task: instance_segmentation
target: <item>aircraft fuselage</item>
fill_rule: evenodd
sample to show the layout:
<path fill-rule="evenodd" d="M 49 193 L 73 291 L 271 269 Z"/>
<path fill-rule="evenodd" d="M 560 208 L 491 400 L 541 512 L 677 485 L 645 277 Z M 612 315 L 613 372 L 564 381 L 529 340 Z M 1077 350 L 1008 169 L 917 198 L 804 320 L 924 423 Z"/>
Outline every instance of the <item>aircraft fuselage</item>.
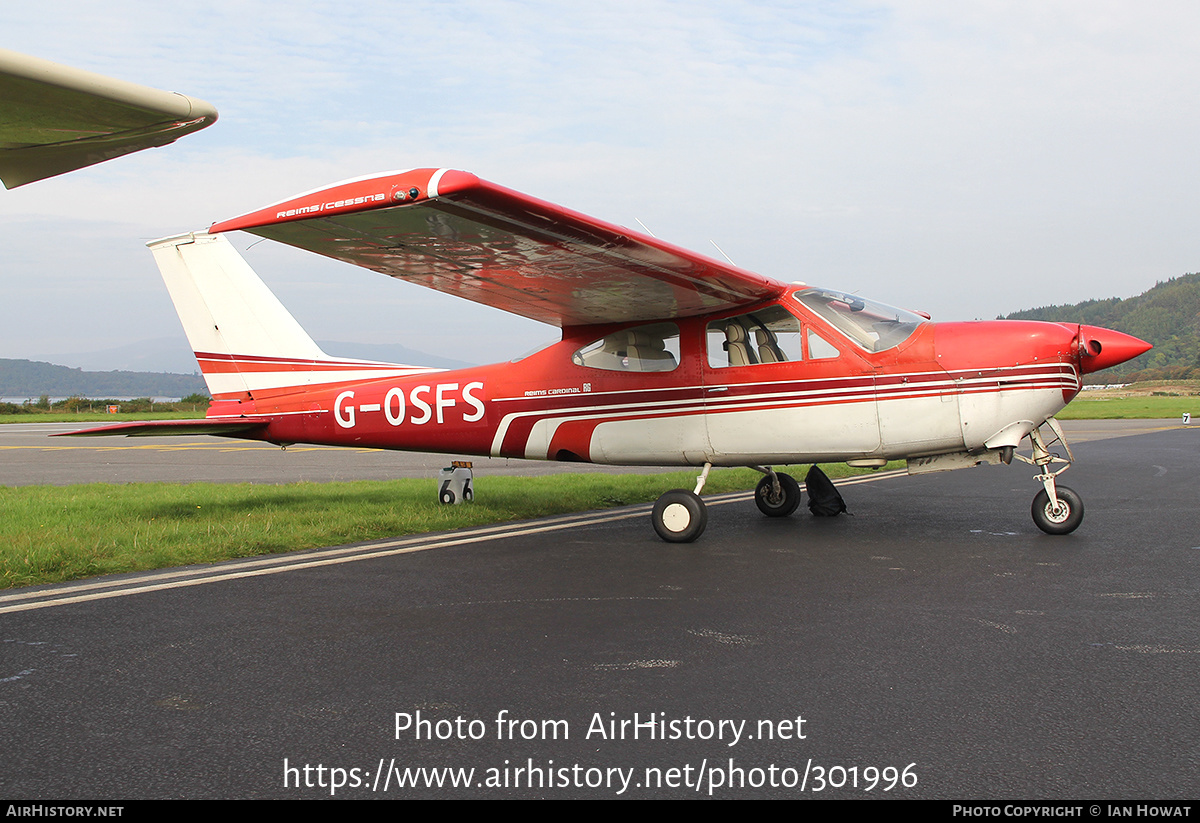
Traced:
<path fill-rule="evenodd" d="M 610 363 L 582 363 L 587 345 L 626 333 L 625 326 L 567 327 L 557 343 L 517 361 L 451 371 L 429 371 L 378 379 L 342 380 L 303 390 L 261 390 L 217 400 L 209 418 L 266 416 L 272 421 L 257 437 L 277 443 L 306 443 L 631 465 L 763 465 L 852 460 L 885 460 L 1015 446 L 1028 432 L 1064 407 L 1079 391 L 1089 355 L 1081 353 L 1081 339 L 1119 347 L 1127 338 L 1119 333 L 1066 324 L 1007 321 L 919 324 L 901 344 L 878 352 L 867 351 L 787 296 L 763 308 L 783 308 L 795 322 L 795 359 L 730 365 L 726 348 L 715 345 L 713 329 L 730 318 L 757 316 L 760 310 L 670 321 L 678 332 L 670 369 L 629 370 L 648 365 L 616 348 Z"/>

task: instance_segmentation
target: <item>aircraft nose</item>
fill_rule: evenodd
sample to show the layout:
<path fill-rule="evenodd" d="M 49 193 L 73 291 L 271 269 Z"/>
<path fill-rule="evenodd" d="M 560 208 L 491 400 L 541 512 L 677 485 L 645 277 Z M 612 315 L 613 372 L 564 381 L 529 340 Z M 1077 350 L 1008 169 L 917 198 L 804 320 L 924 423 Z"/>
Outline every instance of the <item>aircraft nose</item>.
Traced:
<path fill-rule="evenodd" d="M 1093 326 L 1079 325 L 1079 336 L 1080 369 L 1084 373 L 1091 373 L 1123 363 L 1151 349 L 1152 345 L 1136 337 L 1112 330 Z"/>

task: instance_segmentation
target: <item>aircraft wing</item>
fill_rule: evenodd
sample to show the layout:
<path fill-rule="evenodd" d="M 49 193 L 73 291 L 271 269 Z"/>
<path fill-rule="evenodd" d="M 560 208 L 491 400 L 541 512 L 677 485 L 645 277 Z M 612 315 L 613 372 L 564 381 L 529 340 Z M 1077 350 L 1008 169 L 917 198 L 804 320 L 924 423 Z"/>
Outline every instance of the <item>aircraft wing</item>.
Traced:
<path fill-rule="evenodd" d="M 209 104 L 196 98 L 129 83 L 6 50 L 0 49 L 0 178 L 9 189 L 152 147 L 161 146 L 214 123 L 218 112 Z"/>
<path fill-rule="evenodd" d="M 488 182 L 466 172 L 443 169 L 417 169 L 358 178 L 306 193 L 243 216 L 214 224 L 209 233 L 242 230 L 556 326 L 651 320 L 689 316 L 748 305 L 780 294 L 787 287 L 780 282 Z"/>

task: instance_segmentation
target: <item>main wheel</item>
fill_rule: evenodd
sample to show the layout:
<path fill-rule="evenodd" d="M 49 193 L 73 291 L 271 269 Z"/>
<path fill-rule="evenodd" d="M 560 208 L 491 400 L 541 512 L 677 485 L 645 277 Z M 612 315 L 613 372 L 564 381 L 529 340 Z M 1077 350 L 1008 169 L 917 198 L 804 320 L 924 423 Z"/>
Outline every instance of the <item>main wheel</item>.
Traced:
<path fill-rule="evenodd" d="M 770 476 L 764 476 L 757 485 L 755 491 L 755 503 L 762 513 L 770 517 L 785 517 L 791 515 L 800 504 L 802 495 L 799 483 L 790 475 L 782 473 L 776 473 L 780 486 L 781 496 L 776 496 Z"/>
<path fill-rule="evenodd" d="M 707 524 L 707 510 L 699 496 L 689 490 L 679 489 L 665 492 L 655 503 L 652 515 L 652 520 L 655 531 L 666 542 L 680 543 L 693 542 L 703 533 Z"/>
<path fill-rule="evenodd" d="M 1057 510 L 1052 506 L 1048 493 L 1043 489 L 1034 498 L 1031 511 L 1035 523 L 1041 530 L 1049 534 L 1067 534 L 1072 532 L 1081 524 L 1084 514 L 1084 508 L 1081 497 L 1070 488 L 1059 486 L 1055 489 L 1059 505 Z"/>

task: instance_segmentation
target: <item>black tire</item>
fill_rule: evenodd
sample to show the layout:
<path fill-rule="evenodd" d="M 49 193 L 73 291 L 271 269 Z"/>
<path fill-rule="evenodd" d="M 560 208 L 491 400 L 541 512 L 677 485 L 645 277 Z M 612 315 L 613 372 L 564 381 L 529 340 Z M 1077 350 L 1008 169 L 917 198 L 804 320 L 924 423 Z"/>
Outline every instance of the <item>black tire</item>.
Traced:
<path fill-rule="evenodd" d="M 1044 489 L 1035 496 L 1031 510 L 1032 516 L 1037 526 L 1047 534 L 1059 535 L 1071 533 L 1081 524 L 1084 514 L 1084 508 L 1081 497 L 1069 487 L 1058 486 L 1055 491 L 1061 508 L 1056 512 L 1052 508 L 1049 496 Z"/>
<path fill-rule="evenodd" d="M 704 531 L 707 524 L 707 509 L 700 497 L 691 491 L 683 488 L 665 492 L 656 502 L 652 514 L 653 527 L 660 538 L 667 542 L 678 543 L 694 542 Z"/>
<path fill-rule="evenodd" d="M 764 515 L 771 517 L 783 517 L 790 516 L 798 507 L 801 502 L 802 496 L 800 485 L 792 476 L 782 473 L 776 473 L 782 494 L 782 499 L 776 499 L 770 476 L 764 476 L 756 486 L 754 499 L 757 506 Z"/>

